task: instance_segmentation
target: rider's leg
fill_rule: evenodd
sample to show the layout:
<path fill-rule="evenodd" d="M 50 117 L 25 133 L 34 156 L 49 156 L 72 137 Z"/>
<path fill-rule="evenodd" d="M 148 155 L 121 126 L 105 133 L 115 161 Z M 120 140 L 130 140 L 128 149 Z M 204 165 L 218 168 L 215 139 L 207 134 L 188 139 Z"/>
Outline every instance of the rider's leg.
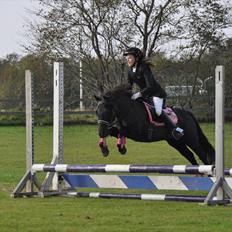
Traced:
<path fill-rule="evenodd" d="M 178 140 L 179 139 L 184 135 L 184 132 L 182 128 L 176 126 L 168 116 L 163 110 L 163 98 L 153 97 L 154 107 L 155 107 L 155 111 L 158 117 L 160 117 L 164 122 L 167 127 L 171 131 L 174 138 Z"/>
<path fill-rule="evenodd" d="M 153 97 L 152 99 L 154 104 L 154 108 L 155 114 L 159 117 L 162 113 L 164 99 L 162 98 L 157 97 Z"/>

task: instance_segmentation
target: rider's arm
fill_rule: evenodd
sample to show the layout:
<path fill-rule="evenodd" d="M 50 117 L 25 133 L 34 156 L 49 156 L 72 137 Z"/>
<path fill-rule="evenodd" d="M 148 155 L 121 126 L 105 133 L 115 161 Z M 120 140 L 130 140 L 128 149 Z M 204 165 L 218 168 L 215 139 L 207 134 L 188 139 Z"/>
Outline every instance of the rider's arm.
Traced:
<path fill-rule="evenodd" d="M 141 91 L 142 96 L 146 96 L 153 95 L 155 91 L 156 83 L 156 82 L 153 75 L 151 70 L 149 66 L 147 65 L 143 65 L 141 71 L 146 83 L 146 87 L 143 89 Z M 159 85 L 158 82 L 157 85 Z"/>
<path fill-rule="evenodd" d="M 131 74 L 131 71 L 128 71 L 128 75 L 127 80 L 128 83 L 132 88 L 133 82 Z"/>
<path fill-rule="evenodd" d="M 156 80 L 150 68 L 147 64 L 143 64 L 141 68 L 142 74 L 144 78 L 146 85 L 147 86 L 143 89 L 141 91 L 142 96 L 158 96 L 163 98 L 166 97 L 166 93 L 165 92 L 160 85 Z"/>

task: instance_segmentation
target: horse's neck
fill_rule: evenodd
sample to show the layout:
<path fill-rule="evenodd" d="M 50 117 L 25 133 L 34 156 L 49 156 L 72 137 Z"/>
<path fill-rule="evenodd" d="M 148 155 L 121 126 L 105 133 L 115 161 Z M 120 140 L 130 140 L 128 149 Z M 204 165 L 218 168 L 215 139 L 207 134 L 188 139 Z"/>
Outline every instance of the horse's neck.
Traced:
<path fill-rule="evenodd" d="M 118 117 L 122 119 L 125 119 L 128 114 L 128 110 L 130 107 L 129 101 L 126 99 L 125 99 L 121 98 L 123 99 L 119 99 L 117 100 L 119 101 L 115 102 L 115 106 L 116 112 Z"/>
<path fill-rule="evenodd" d="M 125 98 L 124 100 L 123 98 L 119 100 L 116 105 L 117 111 L 117 115 L 119 119 L 127 121 L 129 120 L 130 121 L 133 117 L 133 121 L 134 121 L 139 118 L 136 116 L 140 115 L 143 110 L 140 103 L 134 102 L 133 102 L 129 99 Z"/>

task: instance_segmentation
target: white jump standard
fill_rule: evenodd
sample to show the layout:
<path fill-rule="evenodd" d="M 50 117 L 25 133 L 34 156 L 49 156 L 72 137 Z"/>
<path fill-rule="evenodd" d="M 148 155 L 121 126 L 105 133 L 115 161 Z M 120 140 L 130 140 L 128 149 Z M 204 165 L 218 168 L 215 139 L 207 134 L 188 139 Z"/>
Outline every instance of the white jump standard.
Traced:
<path fill-rule="evenodd" d="M 27 138 L 26 157 L 27 162 L 26 167 L 26 173 L 13 192 L 11 197 L 28 196 L 36 195 L 41 196 L 50 196 L 54 195 L 84 197 L 132 199 L 149 200 L 181 201 L 192 202 L 203 202 L 208 205 L 213 204 L 230 204 L 232 197 L 232 193 L 231 189 L 232 181 L 228 178 L 225 179 L 225 175 L 232 175 L 232 169 L 224 169 L 224 141 L 223 137 L 224 115 L 224 99 L 223 95 L 224 75 L 224 68 L 221 66 L 217 66 L 215 71 L 216 95 L 216 168 L 211 165 L 201 165 L 197 166 L 191 165 L 155 165 L 125 164 L 99 164 L 95 165 L 87 164 L 64 164 L 63 153 L 63 97 L 64 93 L 63 80 L 63 63 L 54 63 L 54 97 L 53 130 L 53 158 L 50 164 L 34 164 L 34 136 L 33 87 L 31 75 L 30 71 L 26 71 L 26 134 Z M 79 187 L 102 188 L 141 189 L 174 190 L 210 190 L 207 196 L 170 195 L 154 194 L 107 193 L 83 192 L 79 191 Z M 155 175 L 143 176 L 137 174 L 140 173 L 185 174 L 215 175 L 216 172 L 216 177 L 159 176 Z M 45 179 L 41 185 L 37 178 L 37 172 L 48 172 Z M 136 176 L 130 175 L 101 175 L 98 173 L 136 173 Z M 63 182 L 68 183 L 72 191 L 63 188 Z M 89 175 L 82 173 L 94 173 Z M 77 186 L 78 192 L 74 191 Z M 79 174 L 68 174 L 74 172 Z"/>

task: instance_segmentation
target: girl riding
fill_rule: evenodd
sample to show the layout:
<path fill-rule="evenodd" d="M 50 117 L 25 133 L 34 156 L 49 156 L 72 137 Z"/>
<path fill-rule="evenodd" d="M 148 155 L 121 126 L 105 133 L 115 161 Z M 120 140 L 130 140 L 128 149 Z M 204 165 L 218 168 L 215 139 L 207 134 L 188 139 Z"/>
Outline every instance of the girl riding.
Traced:
<path fill-rule="evenodd" d="M 182 128 L 178 127 L 172 122 L 168 116 L 163 110 L 165 99 L 167 95 L 165 91 L 155 79 L 150 67 L 149 62 L 145 61 L 143 52 L 139 49 L 135 47 L 131 47 L 126 50 L 123 54 L 126 58 L 129 69 L 128 74 L 128 82 L 131 86 L 135 83 L 139 86 L 140 90 L 139 92 L 133 94 L 131 98 L 135 100 L 140 97 L 148 98 L 152 98 L 154 105 L 155 114 L 164 122 L 168 129 L 172 132 L 172 136 L 178 141 L 184 134 L 184 130 Z"/>

